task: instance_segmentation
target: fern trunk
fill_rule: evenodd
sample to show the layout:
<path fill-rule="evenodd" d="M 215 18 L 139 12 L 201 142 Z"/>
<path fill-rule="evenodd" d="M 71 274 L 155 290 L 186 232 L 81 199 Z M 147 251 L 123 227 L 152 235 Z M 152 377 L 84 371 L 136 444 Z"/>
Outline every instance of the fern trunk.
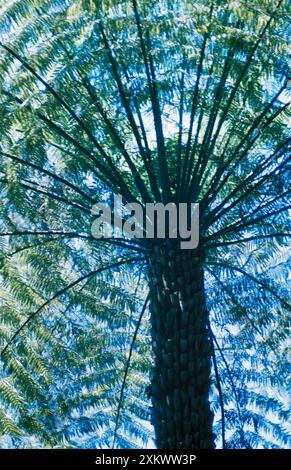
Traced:
<path fill-rule="evenodd" d="M 197 252 L 190 250 L 182 250 L 169 245 L 169 240 L 165 246 L 155 247 L 149 261 L 149 280 L 151 300 L 151 321 L 154 362 L 151 385 L 152 411 L 152 420 L 155 430 L 157 447 L 167 449 L 207 449 L 214 448 L 214 436 L 212 430 L 213 414 L 210 409 L 209 396 L 210 385 L 211 351 L 208 327 L 208 316 L 206 306 L 201 260 Z"/>

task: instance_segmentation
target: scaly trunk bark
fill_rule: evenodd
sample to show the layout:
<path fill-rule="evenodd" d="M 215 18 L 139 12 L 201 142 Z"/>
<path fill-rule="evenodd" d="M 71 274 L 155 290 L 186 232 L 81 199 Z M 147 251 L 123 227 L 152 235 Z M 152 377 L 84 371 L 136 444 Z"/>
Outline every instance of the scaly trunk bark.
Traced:
<path fill-rule="evenodd" d="M 206 307 L 203 277 L 203 272 L 199 255 L 196 250 L 182 250 L 168 240 L 162 245 L 155 247 L 150 257 L 148 269 L 151 302 L 150 307 L 154 362 L 151 385 L 152 411 L 152 419 L 155 430 L 157 447 L 167 449 L 209 449 L 214 448 L 214 435 L 212 431 L 213 414 L 210 409 L 209 399 L 211 359 L 211 349 L 207 324 L 208 316 Z"/>

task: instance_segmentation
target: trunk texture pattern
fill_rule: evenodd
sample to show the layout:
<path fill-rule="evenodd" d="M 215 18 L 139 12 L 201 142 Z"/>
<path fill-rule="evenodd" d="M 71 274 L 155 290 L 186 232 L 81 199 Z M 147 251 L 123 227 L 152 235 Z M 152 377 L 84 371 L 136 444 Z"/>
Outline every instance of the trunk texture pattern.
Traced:
<path fill-rule="evenodd" d="M 195 250 L 182 250 L 168 241 L 163 245 L 157 246 L 153 249 L 149 262 L 149 273 L 151 321 L 154 361 L 150 391 L 152 402 L 152 419 L 155 430 L 157 447 L 167 449 L 209 449 L 214 448 L 214 436 L 212 432 L 213 413 L 210 409 L 209 398 L 211 362 L 211 348 L 207 324 L 208 318 L 206 306 L 203 279 L 203 272 L 199 255 Z"/>

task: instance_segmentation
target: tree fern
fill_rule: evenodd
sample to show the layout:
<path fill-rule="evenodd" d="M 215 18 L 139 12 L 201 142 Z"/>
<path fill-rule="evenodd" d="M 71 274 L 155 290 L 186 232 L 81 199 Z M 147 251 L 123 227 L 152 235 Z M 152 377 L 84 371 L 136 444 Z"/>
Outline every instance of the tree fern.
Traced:
<path fill-rule="evenodd" d="M 1 127 L 0 150 L 1 219 L 1 354 L 3 362 L 0 386 L 0 430 L 2 447 L 140 447 L 153 444 L 154 433 L 157 447 L 182 448 L 235 448 L 287 446 L 285 383 L 288 317 L 287 267 L 289 134 L 288 127 L 287 3 L 270 1 L 234 2 L 199 0 L 120 1 L 30 0 L 0 1 L 0 73 Z M 175 241 L 119 238 L 95 239 L 91 232 L 93 204 L 97 202 L 111 202 L 117 193 L 129 202 L 200 202 L 200 244 L 196 250 L 180 250 Z"/>

